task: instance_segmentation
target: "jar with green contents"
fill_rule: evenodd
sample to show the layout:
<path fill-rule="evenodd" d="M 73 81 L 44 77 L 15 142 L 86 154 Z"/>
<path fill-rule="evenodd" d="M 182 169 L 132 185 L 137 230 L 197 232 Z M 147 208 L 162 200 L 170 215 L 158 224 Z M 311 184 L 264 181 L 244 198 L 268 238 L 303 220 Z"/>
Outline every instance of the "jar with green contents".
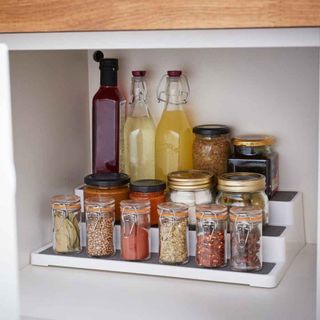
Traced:
<path fill-rule="evenodd" d="M 263 225 L 267 225 L 269 221 L 269 203 L 268 198 L 265 192 L 265 178 L 262 174 L 245 172 L 237 172 L 235 173 L 226 173 L 221 175 L 218 179 L 218 184 L 217 188 L 219 192 L 216 198 L 216 203 L 225 205 L 229 207 L 237 207 L 254 206 L 262 208 L 263 218 Z"/>

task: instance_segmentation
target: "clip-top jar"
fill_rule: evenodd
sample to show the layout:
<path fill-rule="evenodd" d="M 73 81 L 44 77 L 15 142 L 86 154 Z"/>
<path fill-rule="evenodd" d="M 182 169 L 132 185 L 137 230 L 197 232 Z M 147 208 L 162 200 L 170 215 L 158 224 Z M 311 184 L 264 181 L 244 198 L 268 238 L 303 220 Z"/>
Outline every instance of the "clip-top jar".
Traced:
<path fill-rule="evenodd" d="M 244 207 L 232 208 L 230 211 L 230 226 L 231 248 L 231 269 L 237 271 L 256 271 L 262 269 L 262 210 L 257 207 L 250 206 L 248 207 Z"/>
<path fill-rule="evenodd" d="M 229 207 L 257 206 L 261 208 L 263 213 L 263 224 L 267 225 L 269 221 L 269 203 L 267 195 L 265 193 L 265 177 L 262 175 L 257 173 L 239 172 L 234 173 L 226 173 L 221 175 L 218 179 L 218 184 L 217 188 L 219 192 L 216 199 L 216 203 L 225 205 Z"/>
<path fill-rule="evenodd" d="M 187 263 L 189 258 L 188 245 L 188 206 L 182 203 L 166 202 L 158 205 L 159 223 L 159 262 L 166 264 L 183 264 Z"/>
<path fill-rule="evenodd" d="M 99 173 L 95 174 L 92 174 L 85 177 L 84 181 L 86 185 L 84 188 L 84 199 L 97 196 L 111 197 L 115 199 L 115 220 L 118 224 L 120 221 L 120 203 L 121 201 L 129 198 L 129 184 L 130 180 L 129 176 L 123 173 Z"/>
<path fill-rule="evenodd" d="M 266 177 L 266 193 L 270 199 L 278 189 L 279 185 L 279 161 L 277 152 L 272 149 L 275 142 L 275 137 L 264 135 L 241 135 L 232 139 L 232 143 L 234 147 L 234 154 L 229 158 L 228 165 L 230 172 L 254 172 L 262 174 Z"/>
<path fill-rule="evenodd" d="M 81 252 L 80 235 L 80 229 L 79 225 L 81 212 L 80 199 L 77 195 L 58 195 L 51 198 L 51 204 L 53 223 L 53 250 L 57 253 L 76 253 Z"/>
<path fill-rule="evenodd" d="M 121 201 L 121 255 L 122 259 L 127 260 L 146 260 L 151 257 L 150 250 L 151 245 L 150 232 L 150 202 L 143 200 L 138 201 L 130 200 Z"/>
<path fill-rule="evenodd" d="M 196 243 L 196 262 L 198 266 L 215 268 L 216 267 L 222 267 L 226 265 L 227 261 L 227 207 L 223 205 L 211 204 L 197 206 L 196 211 L 197 211 L 196 218 L 197 218 L 196 231 L 197 242 Z"/>
<path fill-rule="evenodd" d="M 90 197 L 85 200 L 86 223 L 87 239 L 86 243 L 87 245 L 87 253 L 89 256 L 93 256 L 97 257 L 102 256 L 111 256 L 115 254 L 114 233 L 115 207 L 115 202 L 113 198 L 109 197 Z"/>

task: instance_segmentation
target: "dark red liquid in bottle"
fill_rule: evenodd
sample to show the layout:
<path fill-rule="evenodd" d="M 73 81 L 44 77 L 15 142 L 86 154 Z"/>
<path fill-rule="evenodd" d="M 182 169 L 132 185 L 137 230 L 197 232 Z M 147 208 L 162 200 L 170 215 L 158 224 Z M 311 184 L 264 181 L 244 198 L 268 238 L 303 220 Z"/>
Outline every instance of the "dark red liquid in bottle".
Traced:
<path fill-rule="evenodd" d="M 92 159 L 93 173 L 119 172 L 121 142 L 120 135 L 121 134 L 125 105 L 124 99 L 117 87 L 117 77 L 118 63 L 117 59 L 101 59 L 100 64 L 101 76 L 100 80 L 101 86 L 93 98 L 92 121 Z"/>

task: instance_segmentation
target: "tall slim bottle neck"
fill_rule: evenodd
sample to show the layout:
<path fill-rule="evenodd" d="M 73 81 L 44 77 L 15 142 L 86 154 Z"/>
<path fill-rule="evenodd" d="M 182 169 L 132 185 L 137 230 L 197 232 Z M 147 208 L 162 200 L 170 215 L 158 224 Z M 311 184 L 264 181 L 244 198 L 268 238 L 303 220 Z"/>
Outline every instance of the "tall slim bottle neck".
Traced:
<path fill-rule="evenodd" d="M 132 80 L 132 116 L 140 117 L 145 116 L 149 116 L 149 112 L 148 107 L 146 103 L 146 84 L 144 78 L 145 77 L 133 77 Z"/>
<path fill-rule="evenodd" d="M 168 80 L 167 91 L 166 89 L 167 96 L 165 108 L 166 110 L 171 111 L 179 110 L 183 110 L 183 99 L 181 95 L 182 89 L 182 85 L 180 79 L 180 77 L 169 77 Z"/>

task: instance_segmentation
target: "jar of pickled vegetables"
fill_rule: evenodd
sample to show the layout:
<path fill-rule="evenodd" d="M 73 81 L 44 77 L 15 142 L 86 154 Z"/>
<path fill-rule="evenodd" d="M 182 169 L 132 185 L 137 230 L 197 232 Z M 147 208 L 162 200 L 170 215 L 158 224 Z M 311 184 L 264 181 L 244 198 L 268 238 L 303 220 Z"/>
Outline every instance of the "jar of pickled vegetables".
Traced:
<path fill-rule="evenodd" d="M 268 198 L 265 192 L 265 177 L 262 175 L 257 173 L 239 172 L 234 173 L 226 173 L 221 175 L 218 179 L 218 184 L 217 188 L 219 192 L 216 198 L 216 203 L 225 205 L 229 207 L 235 207 L 256 206 L 262 209 L 263 220 L 263 224 L 267 225 L 269 221 L 269 203 Z"/>
<path fill-rule="evenodd" d="M 129 176 L 123 173 L 95 173 L 97 174 L 92 174 L 85 177 L 84 181 L 86 185 L 84 188 L 84 200 L 90 197 L 102 196 L 105 197 L 111 197 L 115 199 L 115 221 L 120 224 L 120 202 L 129 198 L 129 184 L 130 180 Z"/>
<path fill-rule="evenodd" d="M 53 224 L 53 250 L 57 253 L 77 253 L 81 252 L 80 235 L 80 229 L 79 225 L 81 212 L 80 197 L 73 195 L 58 195 L 51 198 L 51 205 Z"/>
<path fill-rule="evenodd" d="M 211 204 L 204 205 L 200 205 L 196 207 L 196 216 L 197 220 L 196 229 L 196 264 L 199 266 L 213 268 L 226 266 L 227 260 L 227 207 L 223 205 Z"/>
<path fill-rule="evenodd" d="M 231 269 L 235 271 L 259 271 L 262 267 L 262 210 L 258 207 L 248 206 L 250 207 L 233 207 L 230 211 L 230 227 L 231 249 Z"/>
<path fill-rule="evenodd" d="M 87 255 L 97 257 L 102 256 L 111 256 L 115 254 L 114 224 L 115 216 L 115 202 L 113 198 L 109 197 L 90 197 L 85 200 L 86 225 L 87 239 L 86 243 Z"/>
<path fill-rule="evenodd" d="M 182 203 L 166 202 L 158 205 L 159 223 L 159 262 L 166 264 L 174 264 L 178 265 L 187 263 L 189 259 L 188 244 L 188 206 Z"/>

